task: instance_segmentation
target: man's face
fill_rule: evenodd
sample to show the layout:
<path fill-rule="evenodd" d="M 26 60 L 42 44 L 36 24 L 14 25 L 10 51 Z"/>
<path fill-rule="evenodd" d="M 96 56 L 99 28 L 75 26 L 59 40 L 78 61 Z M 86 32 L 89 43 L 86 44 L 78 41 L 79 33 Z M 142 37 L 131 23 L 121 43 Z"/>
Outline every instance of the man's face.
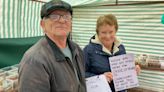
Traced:
<path fill-rule="evenodd" d="M 52 36 L 53 38 L 53 36 L 58 37 L 67 37 L 70 32 L 71 32 L 72 28 L 72 18 L 70 12 L 63 10 L 56 10 L 52 12 L 48 17 L 42 19 L 44 20 L 41 21 L 41 25 L 46 35 Z"/>

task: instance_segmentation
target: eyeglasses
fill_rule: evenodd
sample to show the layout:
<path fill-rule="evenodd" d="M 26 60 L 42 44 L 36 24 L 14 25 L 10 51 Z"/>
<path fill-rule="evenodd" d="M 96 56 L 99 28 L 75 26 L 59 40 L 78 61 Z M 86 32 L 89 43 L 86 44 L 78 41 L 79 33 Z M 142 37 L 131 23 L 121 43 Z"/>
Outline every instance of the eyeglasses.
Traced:
<path fill-rule="evenodd" d="M 70 21 L 72 18 L 72 16 L 70 15 L 60 15 L 56 14 L 52 14 L 47 17 L 54 21 L 58 21 L 61 17 L 66 21 Z"/>

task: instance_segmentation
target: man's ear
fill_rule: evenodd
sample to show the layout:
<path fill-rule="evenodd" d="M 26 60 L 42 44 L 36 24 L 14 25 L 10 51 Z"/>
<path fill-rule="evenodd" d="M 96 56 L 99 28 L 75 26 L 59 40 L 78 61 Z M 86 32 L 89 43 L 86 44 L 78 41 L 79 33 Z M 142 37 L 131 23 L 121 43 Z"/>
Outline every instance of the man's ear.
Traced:
<path fill-rule="evenodd" d="M 42 19 L 40 22 L 40 25 L 43 29 L 44 24 L 44 20 Z"/>
<path fill-rule="evenodd" d="M 42 28 L 44 32 L 45 30 L 45 21 L 43 19 L 40 21 L 40 25 Z"/>
<path fill-rule="evenodd" d="M 43 18 L 40 22 L 40 26 L 41 26 L 44 33 L 46 33 L 46 27 L 45 20 Z"/>

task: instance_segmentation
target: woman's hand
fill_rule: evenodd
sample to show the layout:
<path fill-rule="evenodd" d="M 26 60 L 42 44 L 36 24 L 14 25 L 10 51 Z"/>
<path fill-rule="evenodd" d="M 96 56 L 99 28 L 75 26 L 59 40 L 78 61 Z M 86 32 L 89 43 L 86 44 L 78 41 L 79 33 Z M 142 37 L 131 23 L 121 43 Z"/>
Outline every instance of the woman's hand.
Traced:
<path fill-rule="evenodd" d="M 105 72 L 104 74 L 106 78 L 109 83 L 113 80 L 113 76 L 111 72 Z"/>
<path fill-rule="evenodd" d="M 141 71 L 141 69 L 139 65 L 136 65 L 135 68 L 137 75 L 139 75 Z"/>
<path fill-rule="evenodd" d="M 106 78 L 109 83 L 113 80 L 113 76 L 111 72 L 105 72 L 104 74 Z M 139 65 L 136 65 L 135 68 L 137 75 L 139 75 L 141 71 L 141 69 Z"/>

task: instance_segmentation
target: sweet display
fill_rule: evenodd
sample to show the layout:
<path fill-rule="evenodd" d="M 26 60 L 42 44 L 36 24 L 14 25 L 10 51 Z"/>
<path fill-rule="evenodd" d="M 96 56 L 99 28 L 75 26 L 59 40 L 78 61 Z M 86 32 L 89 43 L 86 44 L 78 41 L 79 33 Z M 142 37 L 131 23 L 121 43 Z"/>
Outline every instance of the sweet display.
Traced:
<path fill-rule="evenodd" d="M 163 72 L 164 68 L 164 57 L 149 55 L 143 54 L 141 55 L 136 55 L 135 63 L 140 65 L 142 68 L 149 69 L 162 70 Z"/>
<path fill-rule="evenodd" d="M 18 65 L 12 65 L 14 66 L 7 67 L 0 69 L 0 92 L 17 92 L 18 77 Z"/>

